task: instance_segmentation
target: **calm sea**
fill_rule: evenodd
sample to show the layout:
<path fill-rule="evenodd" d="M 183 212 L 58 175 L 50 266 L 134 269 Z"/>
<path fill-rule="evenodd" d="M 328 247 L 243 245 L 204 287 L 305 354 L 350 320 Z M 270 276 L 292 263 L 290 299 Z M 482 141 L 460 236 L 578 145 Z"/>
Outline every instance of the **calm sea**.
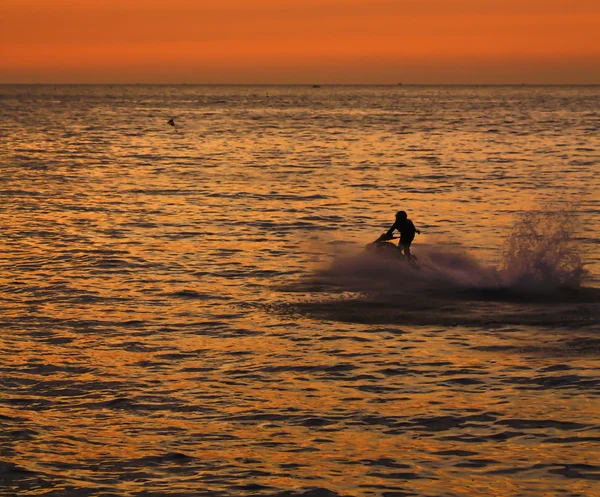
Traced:
<path fill-rule="evenodd" d="M 0 86 L 0 252 L 0 495 L 72 497 L 247 496 L 592 496 L 600 491 L 600 87 L 86 86 Z M 422 232 L 413 242 L 414 265 L 364 248 L 389 227 L 402 208 Z"/>

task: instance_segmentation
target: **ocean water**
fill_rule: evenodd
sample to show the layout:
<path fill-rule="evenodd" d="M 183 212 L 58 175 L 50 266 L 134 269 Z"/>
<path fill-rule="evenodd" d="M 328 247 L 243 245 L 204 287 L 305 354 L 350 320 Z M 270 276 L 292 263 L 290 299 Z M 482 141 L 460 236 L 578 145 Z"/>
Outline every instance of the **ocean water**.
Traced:
<path fill-rule="evenodd" d="M 5 496 L 385 496 L 600 496 L 600 87 L 461 87 L 139 86 L 0 86 L 0 253 L 0 495 Z M 421 231 L 411 249 L 417 260 L 410 265 L 390 250 L 366 250 L 366 246 L 387 229 L 402 208 Z"/>

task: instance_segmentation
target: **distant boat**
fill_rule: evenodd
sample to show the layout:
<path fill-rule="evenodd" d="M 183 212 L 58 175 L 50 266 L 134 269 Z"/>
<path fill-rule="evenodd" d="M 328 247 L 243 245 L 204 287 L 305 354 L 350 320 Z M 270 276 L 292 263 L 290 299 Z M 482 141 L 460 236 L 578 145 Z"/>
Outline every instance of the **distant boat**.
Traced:
<path fill-rule="evenodd" d="M 320 85 L 315 85 L 317 84 L 311 86 L 314 88 L 319 88 L 322 86 Z"/>

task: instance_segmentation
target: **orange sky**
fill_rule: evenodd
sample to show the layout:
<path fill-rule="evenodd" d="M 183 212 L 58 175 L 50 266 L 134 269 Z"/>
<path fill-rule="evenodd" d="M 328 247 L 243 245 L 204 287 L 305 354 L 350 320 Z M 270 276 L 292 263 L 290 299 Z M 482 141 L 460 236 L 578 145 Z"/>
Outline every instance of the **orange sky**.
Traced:
<path fill-rule="evenodd" d="M 48 82 L 119 83 L 430 83 L 600 83 L 600 0 L 103 0 L 0 0 L 0 83 Z"/>

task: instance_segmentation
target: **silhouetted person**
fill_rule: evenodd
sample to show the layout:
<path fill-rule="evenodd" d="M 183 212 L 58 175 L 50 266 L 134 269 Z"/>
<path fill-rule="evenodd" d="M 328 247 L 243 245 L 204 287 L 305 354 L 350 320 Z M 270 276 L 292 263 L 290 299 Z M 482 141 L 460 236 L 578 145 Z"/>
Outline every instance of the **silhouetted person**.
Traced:
<path fill-rule="evenodd" d="M 171 126 L 175 129 L 176 133 L 179 133 L 179 131 L 178 131 L 175 123 L 174 118 L 172 118 L 166 123 Z"/>
<path fill-rule="evenodd" d="M 398 211 L 396 214 L 396 219 L 394 223 L 388 231 L 388 232 L 381 236 L 380 241 L 390 240 L 395 229 L 400 233 L 400 239 L 398 244 L 398 248 L 403 251 L 405 256 L 410 259 L 411 257 L 410 246 L 415 236 L 415 233 L 420 233 L 419 229 L 416 229 L 412 221 L 407 218 L 407 213 L 404 211 Z"/>

